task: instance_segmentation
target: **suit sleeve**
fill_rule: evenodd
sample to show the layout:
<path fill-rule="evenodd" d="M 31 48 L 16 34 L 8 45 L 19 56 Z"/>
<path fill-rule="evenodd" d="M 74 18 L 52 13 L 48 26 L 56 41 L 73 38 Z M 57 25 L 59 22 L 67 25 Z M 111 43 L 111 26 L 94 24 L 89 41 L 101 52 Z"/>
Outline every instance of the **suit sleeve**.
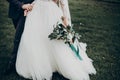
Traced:
<path fill-rule="evenodd" d="M 9 3 L 14 5 L 19 8 L 22 8 L 23 3 L 17 0 L 7 0 Z"/>

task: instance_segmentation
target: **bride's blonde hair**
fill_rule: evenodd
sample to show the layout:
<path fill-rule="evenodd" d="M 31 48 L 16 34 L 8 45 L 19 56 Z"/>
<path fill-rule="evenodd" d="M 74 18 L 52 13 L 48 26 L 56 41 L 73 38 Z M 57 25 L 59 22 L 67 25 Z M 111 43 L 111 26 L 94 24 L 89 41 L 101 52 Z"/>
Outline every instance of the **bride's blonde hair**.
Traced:
<path fill-rule="evenodd" d="M 56 3 L 58 3 L 60 1 L 58 0 L 52 0 Z"/>
<path fill-rule="evenodd" d="M 53 0 L 59 7 L 61 4 L 62 8 L 64 6 L 60 0 Z"/>
<path fill-rule="evenodd" d="M 60 0 L 52 0 L 59 6 L 60 4 Z"/>

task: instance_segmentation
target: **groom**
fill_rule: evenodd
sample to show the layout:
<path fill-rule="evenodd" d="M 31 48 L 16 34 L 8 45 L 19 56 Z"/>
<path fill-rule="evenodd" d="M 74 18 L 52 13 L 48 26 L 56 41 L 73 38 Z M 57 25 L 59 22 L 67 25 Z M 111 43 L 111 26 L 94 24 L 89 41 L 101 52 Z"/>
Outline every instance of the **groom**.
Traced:
<path fill-rule="evenodd" d="M 26 17 L 24 15 L 24 10 L 31 11 L 33 7 L 31 4 L 34 0 L 7 0 L 9 3 L 9 16 L 12 20 L 14 26 L 16 30 L 14 41 L 14 47 L 12 52 L 11 59 L 10 59 L 7 67 L 4 72 L 4 74 L 8 74 L 12 72 L 13 71 L 17 71 L 15 69 L 15 65 L 17 53 L 21 37 L 22 34 L 24 29 L 25 19 Z"/>

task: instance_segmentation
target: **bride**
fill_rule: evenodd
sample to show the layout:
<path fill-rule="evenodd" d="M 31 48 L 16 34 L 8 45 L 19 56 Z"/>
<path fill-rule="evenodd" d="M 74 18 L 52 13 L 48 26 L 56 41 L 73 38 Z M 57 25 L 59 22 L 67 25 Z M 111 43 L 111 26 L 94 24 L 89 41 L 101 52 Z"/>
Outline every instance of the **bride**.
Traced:
<path fill-rule="evenodd" d="M 53 25 L 57 23 L 57 21 L 61 20 L 61 17 L 64 17 L 65 22 L 65 25 L 71 25 L 70 12 L 69 14 L 68 0 L 57 0 L 58 2 L 58 4 L 56 4 L 56 2 L 52 0 L 35 0 L 33 9 L 27 16 L 24 30 L 19 47 L 18 52 L 16 63 L 16 68 L 17 72 L 19 75 L 29 79 L 38 80 L 51 80 L 53 72 L 57 72 L 56 71 L 63 75 L 65 77 L 71 80 L 90 80 L 89 78 L 89 74 L 96 74 L 96 71 L 92 64 L 92 60 L 89 58 L 88 57 L 86 53 L 86 44 L 84 43 L 79 43 L 80 46 L 79 47 L 80 50 L 79 55 L 81 56 L 82 60 L 78 59 L 73 53 L 73 52 L 69 47 L 68 45 L 64 44 L 65 43 L 61 40 L 50 40 L 48 37 L 48 36 L 53 30 Z"/>

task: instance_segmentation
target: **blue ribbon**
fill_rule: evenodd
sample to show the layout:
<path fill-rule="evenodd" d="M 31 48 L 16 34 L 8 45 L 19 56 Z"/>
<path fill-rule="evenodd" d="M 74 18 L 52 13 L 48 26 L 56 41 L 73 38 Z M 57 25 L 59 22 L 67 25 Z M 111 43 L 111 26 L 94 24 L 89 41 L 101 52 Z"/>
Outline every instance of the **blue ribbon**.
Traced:
<path fill-rule="evenodd" d="M 70 47 L 77 57 L 81 60 L 82 60 L 81 56 L 79 54 L 79 47 L 77 45 L 77 49 L 75 48 L 73 44 L 69 44 Z"/>

